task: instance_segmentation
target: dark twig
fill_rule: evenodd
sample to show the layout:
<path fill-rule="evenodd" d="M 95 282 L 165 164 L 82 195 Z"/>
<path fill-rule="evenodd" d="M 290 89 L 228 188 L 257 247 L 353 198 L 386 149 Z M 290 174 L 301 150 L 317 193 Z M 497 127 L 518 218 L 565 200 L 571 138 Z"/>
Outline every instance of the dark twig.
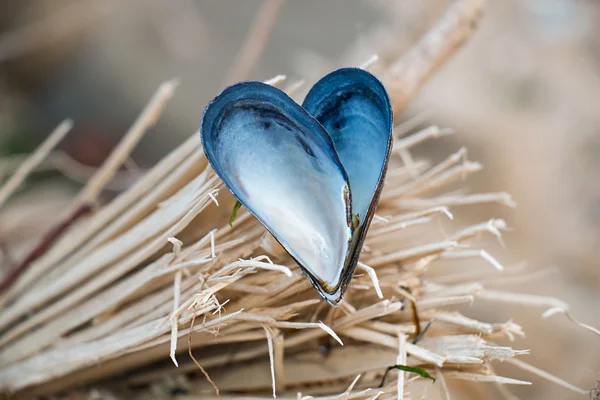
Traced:
<path fill-rule="evenodd" d="M 415 301 L 409 300 L 411 305 L 413 323 L 415 326 L 415 334 L 418 338 L 421 334 L 422 328 L 421 330 L 421 325 L 419 316 Z"/>
<path fill-rule="evenodd" d="M 28 254 L 22 261 L 12 268 L 2 280 L 0 284 L 0 293 L 2 293 L 12 285 L 27 269 L 31 264 L 48 250 L 64 232 L 78 220 L 84 216 L 91 212 L 92 208 L 90 204 L 83 204 L 61 222 L 50 230 L 43 238 Z"/>

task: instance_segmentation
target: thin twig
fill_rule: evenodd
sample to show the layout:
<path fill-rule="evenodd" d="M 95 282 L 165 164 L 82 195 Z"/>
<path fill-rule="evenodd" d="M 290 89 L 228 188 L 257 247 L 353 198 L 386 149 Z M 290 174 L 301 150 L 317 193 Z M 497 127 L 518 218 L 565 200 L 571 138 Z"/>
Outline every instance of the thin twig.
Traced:
<path fill-rule="evenodd" d="M 584 323 L 580 321 L 573 317 L 569 311 L 563 308 L 556 307 L 550 309 L 543 313 L 542 318 L 548 318 L 553 315 L 559 313 L 564 313 L 570 321 L 578 325 L 583 328 L 588 330 L 594 333 L 600 337 L 600 330 L 590 325 Z"/>
<path fill-rule="evenodd" d="M 188 353 L 190 357 L 198 368 L 200 369 L 202 373 L 210 384 L 211 384 L 215 391 L 218 398 L 222 400 L 219 389 L 216 384 L 212 380 L 208 374 L 193 355 L 192 350 L 192 339 L 191 339 L 193 331 L 193 327 L 195 322 L 196 314 L 197 313 L 193 312 L 192 318 L 188 335 Z"/>
<path fill-rule="evenodd" d="M 547 372 L 522 361 L 517 359 L 508 359 L 505 361 L 520 368 L 544 379 L 581 395 L 588 394 L 589 391 L 578 387 L 567 382 Z"/>
<path fill-rule="evenodd" d="M 177 342 L 178 334 L 178 325 L 179 323 L 177 315 L 173 314 L 171 321 L 172 326 L 171 331 L 170 356 L 172 360 L 176 367 L 180 366 L 179 365 L 176 359 Z M 182 272 L 179 269 L 175 274 L 174 278 L 173 289 L 173 312 L 177 311 L 179 306 L 181 291 Z"/>
<path fill-rule="evenodd" d="M 75 202 L 77 205 L 81 204 L 94 203 L 103 189 L 112 179 L 118 170 L 129 157 L 131 152 L 151 126 L 155 124 L 169 101 L 173 95 L 178 85 L 178 80 L 171 80 L 161 84 L 148 104 L 130 129 L 105 161 L 101 167 L 96 173 L 88 182 L 77 197 Z"/>
<path fill-rule="evenodd" d="M 416 302 L 411 300 L 409 300 L 411 305 L 412 316 L 414 327 L 415 325 L 415 339 L 420 336 L 422 331 L 421 327 L 421 323 L 417 308 Z"/>
<path fill-rule="evenodd" d="M 442 400 L 450 400 L 450 393 L 445 379 L 441 369 L 438 366 L 436 369 L 436 379 L 440 382 L 439 385 L 440 391 L 442 398 Z"/>
<path fill-rule="evenodd" d="M 264 0 L 253 22 L 249 32 L 240 52 L 233 63 L 233 67 L 226 80 L 226 84 L 230 84 L 247 79 L 249 77 L 261 56 L 266 46 L 267 41 L 275 23 L 280 10 L 285 0 Z"/>
<path fill-rule="evenodd" d="M 432 324 L 433 321 L 431 319 L 426 325 L 415 337 L 412 342 L 412 344 L 416 344 L 422 339 L 429 329 Z"/>
<path fill-rule="evenodd" d="M 2 207 L 8 199 L 20 186 L 27 177 L 47 156 L 60 142 L 72 128 L 73 122 L 67 119 L 62 122 L 34 152 L 19 167 L 9 179 L 0 189 L 0 207 Z"/>
<path fill-rule="evenodd" d="M 398 338 L 398 353 L 396 361 L 396 364 L 402 365 L 406 365 L 406 360 L 407 356 L 406 349 L 406 337 L 404 333 L 399 333 Z M 404 371 L 398 369 L 397 386 L 397 400 L 404 400 L 404 382 L 405 376 Z"/>
<path fill-rule="evenodd" d="M 363 270 L 367 273 L 371 280 L 375 289 L 377 296 L 381 299 L 383 299 L 383 294 L 380 287 L 378 278 L 376 273 L 374 269 L 371 267 L 359 261 L 357 265 L 359 269 Z"/>
<path fill-rule="evenodd" d="M 271 328 L 265 325 L 262 326 L 264 330 L 267 338 L 268 346 L 268 350 L 270 362 L 270 366 L 272 385 L 272 390 L 273 398 L 276 398 L 276 390 L 277 384 L 276 386 L 275 354 L 273 342 L 273 334 L 270 330 Z"/>
<path fill-rule="evenodd" d="M 428 33 L 412 48 L 410 52 L 392 64 L 382 77 L 392 99 L 394 114 L 398 114 L 412 98 L 418 90 L 428 79 L 473 33 L 482 14 L 485 0 L 465 0 L 454 2 Z"/>

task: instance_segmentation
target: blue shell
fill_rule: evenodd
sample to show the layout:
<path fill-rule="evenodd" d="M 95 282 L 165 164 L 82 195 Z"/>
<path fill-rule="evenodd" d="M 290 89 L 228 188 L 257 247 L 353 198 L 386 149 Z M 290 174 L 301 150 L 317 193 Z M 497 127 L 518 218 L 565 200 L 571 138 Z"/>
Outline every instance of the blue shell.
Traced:
<path fill-rule="evenodd" d="M 372 74 L 360 69 L 344 68 L 327 75 L 312 88 L 301 107 L 279 89 L 259 82 L 242 82 L 229 87 L 216 97 L 205 109 L 201 124 L 201 136 L 204 150 L 211 165 L 237 199 L 267 228 L 297 262 L 324 299 L 334 306 L 340 301 L 354 271 L 363 242 L 381 191 L 391 146 L 392 114 L 390 102 L 384 87 Z"/>
<path fill-rule="evenodd" d="M 341 162 L 348 175 L 352 196 L 352 214 L 359 216 L 358 234 L 354 246 L 356 247 L 354 265 L 358 260 L 359 254 L 381 193 L 392 145 L 393 114 L 390 99 L 382 83 L 372 74 L 364 70 L 356 68 L 342 68 L 327 75 L 317 82 L 309 92 L 303 103 L 303 108 L 323 125 L 331 137 Z"/>

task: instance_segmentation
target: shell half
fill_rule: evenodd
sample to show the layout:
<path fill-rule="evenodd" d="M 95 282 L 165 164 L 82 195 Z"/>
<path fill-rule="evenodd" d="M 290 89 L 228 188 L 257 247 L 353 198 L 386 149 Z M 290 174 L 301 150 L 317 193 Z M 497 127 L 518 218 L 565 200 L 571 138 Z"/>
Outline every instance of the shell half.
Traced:
<path fill-rule="evenodd" d="M 341 68 L 327 75 L 317 82 L 309 92 L 302 105 L 305 110 L 319 121 L 328 132 L 333 141 L 340 160 L 348 176 L 352 198 L 352 212 L 356 230 L 351 247 L 351 256 L 340 283 L 340 297 L 350 281 L 358 260 L 362 246 L 379 200 L 384 181 L 392 145 L 393 116 L 391 102 L 383 84 L 372 74 L 364 70 L 356 68 Z"/>

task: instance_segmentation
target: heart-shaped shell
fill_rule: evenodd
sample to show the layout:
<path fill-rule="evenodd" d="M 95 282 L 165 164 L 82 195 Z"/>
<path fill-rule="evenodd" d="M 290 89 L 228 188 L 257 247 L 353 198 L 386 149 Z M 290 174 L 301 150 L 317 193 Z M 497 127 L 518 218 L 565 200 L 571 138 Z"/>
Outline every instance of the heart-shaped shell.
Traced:
<path fill-rule="evenodd" d="M 344 68 L 325 76 L 311 89 L 302 107 L 280 90 L 259 82 L 242 82 L 227 88 L 206 107 L 201 124 L 201 134 L 204 150 L 211 165 L 237 199 L 265 226 L 289 254 L 296 260 L 323 298 L 334 306 L 340 301 L 354 271 L 366 233 L 379 198 L 391 147 L 392 115 L 389 99 L 383 85 L 371 74 L 360 69 Z"/>

